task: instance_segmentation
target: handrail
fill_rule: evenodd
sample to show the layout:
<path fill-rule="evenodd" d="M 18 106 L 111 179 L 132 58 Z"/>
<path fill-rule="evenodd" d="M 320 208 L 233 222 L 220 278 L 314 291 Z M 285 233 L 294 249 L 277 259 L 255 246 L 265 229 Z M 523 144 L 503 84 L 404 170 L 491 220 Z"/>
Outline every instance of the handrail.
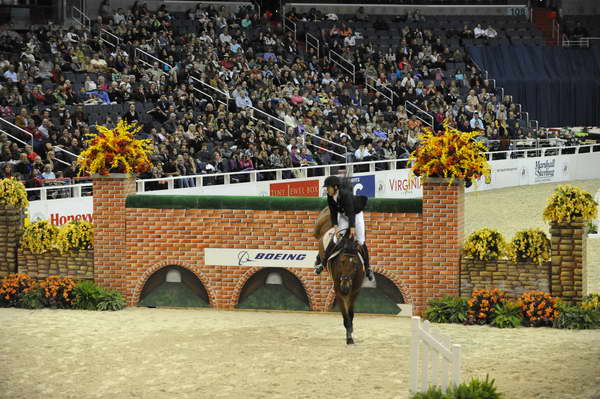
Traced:
<path fill-rule="evenodd" d="M 313 35 L 309 33 L 306 33 L 305 44 L 305 49 L 307 53 L 308 51 L 308 46 L 310 46 L 316 49 L 317 55 L 317 60 L 320 56 L 320 42 L 318 38 Z M 309 41 L 314 40 L 316 43 L 316 45 Z"/>
<path fill-rule="evenodd" d="M 194 90 L 209 98 L 212 103 L 214 104 L 215 102 L 214 98 L 210 95 L 208 93 L 204 92 L 203 91 L 199 89 L 194 86 L 192 86 L 192 90 Z"/>
<path fill-rule="evenodd" d="M 393 101 L 395 93 L 389 88 L 384 86 L 383 88 L 389 91 L 389 96 L 379 89 L 376 85 L 377 78 L 373 76 L 365 74 L 365 84 L 367 88 L 371 88 L 374 91 L 378 92 L 385 98 L 393 104 Z M 370 79 L 371 80 L 375 82 L 375 84 L 369 84 Z"/>
<path fill-rule="evenodd" d="M 297 30 L 296 23 L 287 18 L 284 17 L 283 22 L 284 29 L 293 32 L 294 36 L 294 41 L 298 40 L 297 39 Z M 292 26 L 293 27 L 289 27 L 288 24 L 291 24 Z"/>
<path fill-rule="evenodd" d="M 343 145 L 327 139 L 321 137 L 315 134 L 304 131 L 303 134 L 303 141 L 305 141 L 305 136 L 308 135 L 314 137 L 315 137 L 321 141 L 326 142 L 332 145 L 343 148 L 344 149 L 344 153 L 347 153 L 347 146 Z M 314 146 L 315 144 L 310 143 Z M 336 152 L 336 154 L 338 154 L 339 155 L 340 154 Z"/>
<path fill-rule="evenodd" d="M 216 87 L 214 87 L 207 83 L 195 77 L 190 75 L 189 78 L 194 81 L 204 86 L 209 88 L 214 91 L 224 96 L 228 101 L 230 98 L 230 94 L 227 92 L 220 89 Z"/>
<path fill-rule="evenodd" d="M 158 62 L 167 66 L 172 70 L 173 66 L 152 55 L 147 52 L 136 47 L 134 51 L 134 58 L 136 59 L 140 59 L 140 57 L 137 52 L 139 52 L 148 57 Z M 141 59 L 140 61 L 144 62 L 148 64 L 150 64 L 146 61 Z"/>
<path fill-rule="evenodd" d="M 353 80 L 353 84 L 356 83 L 356 69 L 355 65 L 348 60 L 343 57 L 338 53 L 333 50 L 330 50 L 328 55 L 330 61 L 336 64 L 341 68 L 352 75 Z M 333 60 L 332 54 L 336 55 L 339 59 L 340 60 L 347 63 L 352 69 L 352 70 L 348 69 L 345 67 L 339 62 L 334 59 Z"/>
<path fill-rule="evenodd" d="M 276 180 L 282 180 L 282 173 L 286 171 L 299 171 L 304 172 L 309 169 L 324 169 L 328 174 L 332 174 L 331 168 L 343 167 L 348 168 L 363 165 L 369 165 L 369 171 L 373 172 L 378 164 L 387 164 L 389 170 L 396 170 L 399 162 L 409 162 L 409 159 L 403 158 L 401 159 L 338 163 L 333 164 L 274 169 L 232 172 L 171 177 L 165 177 L 149 179 L 137 179 L 137 193 L 145 192 L 145 184 L 151 182 L 167 182 L 170 190 L 174 188 L 174 181 L 184 179 L 194 179 L 201 184 L 195 184 L 198 187 L 202 186 L 202 179 L 206 178 L 213 179 L 219 177 L 223 177 L 223 184 L 230 184 L 232 176 L 248 175 L 248 181 L 257 181 L 257 173 L 276 173 Z M 522 155 L 524 157 L 549 157 L 561 154 L 565 151 L 570 154 L 600 152 L 600 144 L 587 144 L 585 145 L 524 148 L 500 151 L 488 151 L 485 154 L 488 159 L 510 159 L 512 154 Z M 72 188 L 75 194 L 73 197 L 81 197 L 81 187 L 91 187 L 93 183 L 80 183 L 70 185 L 29 188 L 25 191 L 31 191 Z M 515 140 L 520 142 L 527 141 L 535 141 L 539 146 L 539 139 L 532 139 L 530 140 Z M 305 172 L 303 176 L 284 180 L 304 179 L 307 175 Z M 494 156 L 499 154 L 505 154 L 505 158 Z M 585 149 L 590 149 L 587 151 L 581 151 Z"/>
<path fill-rule="evenodd" d="M 2 129 L 0 129 L 0 134 L 4 134 L 11 137 L 14 140 L 19 142 L 24 145 L 32 145 L 25 142 Z"/>
<path fill-rule="evenodd" d="M 117 36 L 105 29 L 101 29 L 100 34 L 100 36 L 101 40 L 102 40 L 108 44 L 116 48 L 117 47 L 120 45 L 120 41 L 121 39 Z M 107 40 L 102 37 L 103 34 L 107 35 L 112 38 L 116 40 L 116 44 L 114 44 Z"/>
<path fill-rule="evenodd" d="M 263 120 L 254 116 L 254 112 L 257 112 L 261 114 L 266 116 L 269 122 L 269 126 L 274 129 L 286 134 L 288 125 L 285 121 L 272 115 L 253 106 L 249 107 L 247 108 L 249 108 L 253 111 L 251 117 L 256 120 L 258 121 L 262 121 Z M 272 120 L 276 120 L 274 121 L 278 122 L 283 125 L 283 129 L 280 128 L 274 125 L 271 121 Z"/>
<path fill-rule="evenodd" d="M 77 7 L 73 6 L 71 10 L 76 11 L 72 13 L 72 20 L 85 28 L 89 31 L 91 30 L 91 20 L 84 12 L 77 8 Z M 79 19 L 75 16 L 75 12 L 79 13 Z M 86 20 L 87 24 L 83 22 L 81 22 Z"/>
<path fill-rule="evenodd" d="M 14 128 L 15 128 L 21 132 L 26 134 L 27 135 L 31 138 L 31 146 L 33 147 L 34 136 L 31 133 L 1 117 L 0 118 L 0 122 L 1 122 L 5 123 Z"/>
<path fill-rule="evenodd" d="M 434 127 L 434 118 L 427 112 L 419 107 L 415 104 L 407 100 L 406 102 L 405 100 L 405 110 L 416 116 L 416 117 L 424 123 L 429 126 L 433 129 Z M 422 113 L 426 115 L 430 118 L 431 118 L 431 122 L 428 122 L 424 120 L 424 119 L 420 117 L 419 113 Z M 414 111 L 409 110 L 409 105 L 414 108 L 418 111 Z"/>

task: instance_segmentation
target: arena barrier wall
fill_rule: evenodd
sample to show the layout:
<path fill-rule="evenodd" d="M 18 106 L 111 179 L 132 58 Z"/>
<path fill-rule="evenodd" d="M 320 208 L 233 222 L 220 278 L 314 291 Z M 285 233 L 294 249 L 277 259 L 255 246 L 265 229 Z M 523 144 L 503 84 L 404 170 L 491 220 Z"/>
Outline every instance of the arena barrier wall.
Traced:
<path fill-rule="evenodd" d="M 167 266 L 180 266 L 193 272 L 202 283 L 208 294 L 210 305 L 219 309 L 234 309 L 245 282 L 266 264 L 255 260 L 251 265 L 240 262 L 217 266 L 204 263 L 206 250 L 220 249 L 241 252 L 253 249 L 280 251 L 304 251 L 315 255 L 318 248 L 313 232 L 314 223 L 320 211 L 326 204 L 323 198 L 281 197 L 164 196 L 135 194 L 135 181 L 131 176 L 97 177 L 94 181 L 94 222 L 95 230 L 94 279 L 99 285 L 123 292 L 129 305 L 138 305 L 144 284 L 153 273 Z M 421 314 L 428 300 L 434 297 L 459 294 L 460 249 L 463 239 L 464 203 L 464 186 L 455 184 L 449 187 L 447 181 L 432 179 L 423 186 L 423 199 L 370 199 L 365 218 L 373 270 L 391 280 L 401 292 L 406 303 L 413 304 L 413 314 Z M 308 296 L 309 308 L 314 311 L 330 311 L 334 299 L 333 286 L 326 275 L 316 276 L 311 266 L 299 267 L 283 267 L 299 279 Z"/>

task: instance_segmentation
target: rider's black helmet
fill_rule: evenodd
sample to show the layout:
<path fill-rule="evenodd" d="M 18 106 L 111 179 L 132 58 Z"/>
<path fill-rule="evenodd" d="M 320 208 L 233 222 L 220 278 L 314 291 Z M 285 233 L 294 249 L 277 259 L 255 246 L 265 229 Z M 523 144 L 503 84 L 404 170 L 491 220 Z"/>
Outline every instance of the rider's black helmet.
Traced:
<path fill-rule="evenodd" d="M 325 179 L 324 184 L 323 186 L 326 187 L 335 186 L 339 186 L 341 185 L 341 181 L 339 177 L 337 176 L 330 176 Z"/>

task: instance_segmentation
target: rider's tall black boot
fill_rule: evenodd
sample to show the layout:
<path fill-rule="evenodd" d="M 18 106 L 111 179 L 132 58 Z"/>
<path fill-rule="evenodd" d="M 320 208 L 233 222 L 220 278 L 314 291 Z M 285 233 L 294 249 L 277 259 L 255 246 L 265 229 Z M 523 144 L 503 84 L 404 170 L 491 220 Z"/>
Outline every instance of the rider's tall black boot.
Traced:
<path fill-rule="evenodd" d="M 374 281 L 374 275 L 370 267 L 370 263 L 368 249 L 365 242 L 362 247 L 363 247 L 364 260 L 365 266 L 365 273 L 367 277 L 370 281 Z"/>
<path fill-rule="evenodd" d="M 323 270 L 323 265 L 319 255 L 318 254 L 315 263 L 315 272 L 318 276 Z"/>

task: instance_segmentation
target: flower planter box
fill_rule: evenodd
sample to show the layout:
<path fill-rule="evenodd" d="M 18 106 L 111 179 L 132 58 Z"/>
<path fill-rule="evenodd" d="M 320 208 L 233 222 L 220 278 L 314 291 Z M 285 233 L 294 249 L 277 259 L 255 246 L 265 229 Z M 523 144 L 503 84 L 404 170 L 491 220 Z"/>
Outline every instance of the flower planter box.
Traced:
<path fill-rule="evenodd" d="M 472 258 L 462 257 L 461 260 L 460 283 L 460 295 L 466 297 L 470 297 L 474 289 L 484 289 L 499 288 L 506 292 L 508 296 L 514 299 L 518 298 L 522 293 L 530 291 L 539 291 L 550 292 L 551 270 L 551 262 L 545 262 L 541 265 L 529 262 L 521 262 L 515 263 L 507 259 L 500 259 L 492 261 L 479 261 Z"/>
<path fill-rule="evenodd" d="M 23 232 L 24 216 L 24 210 L 0 204 L 0 277 L 4 277 L 9 273 L 13 273 L 17 272 L 17 249 L 19 241 Z"/>
<path fill-rule="evenodd" d="M 64 254 L 61 254 L 55 250 L 42 254 L 34 254 L 30 251 L 26 249 L 20 249 L 18 253 L 19 272 L 27 274 L 31 277 L 38 278 L 44 278 L 53 275 L 57 275 L 63 277 L 70 277 L 76 279 L 93 279 L 94 263 L 94 250 L 86 250 Z"/>

